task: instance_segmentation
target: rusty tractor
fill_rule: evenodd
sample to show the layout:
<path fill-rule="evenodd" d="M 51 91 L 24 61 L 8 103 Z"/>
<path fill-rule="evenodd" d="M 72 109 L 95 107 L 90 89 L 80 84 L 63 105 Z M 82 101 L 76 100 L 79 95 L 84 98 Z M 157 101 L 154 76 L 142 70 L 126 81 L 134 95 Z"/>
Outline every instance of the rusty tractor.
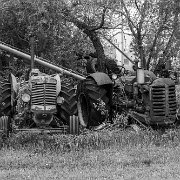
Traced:
<path fill-rule="evenodd" d="M 31 70 L 29 73 L 29 79 L 24 81 L 18 82 L 16 77 L 12 74 L 10 74 L 9 79 L 3 79 L 0 83 L 0 130 L 6 138 L 11 132 L 28 131 L 35 132 L 64 133 L 79 134 L 79 124 L 87 128 L 87 121 L 89 126 L 97 125 L 105 120 L 106 117 L 101 115 L 101 112 L 96 109 L 93 103 L 97 104 L 99 99 L 102 99 L 109 111 L 111 104 L 111 95 L 109 92 L 112 86 L 112 82 L 108 75 L 104 73 L 94 73 L 86 77 L 73 71 L 53 64 L 44 59 L 38 58 L 33 55 L 33 50 L 31 50 L 31 55 L 30 55 L 1 42 L 0 45 L 0 49 L 9 53 L 14 54 L 14 56 L 23 58 L 25 60 L 31 62 Z M 77 85 L 63 77 L 64 75 L 73 77 L 75 79 L 85 83 L 85 91 L 77 92 Z M 40 72 L 38 69 L 34 68 L 34 62 L 58 72 L 53 75 L 48 75 Z M 85 98 L 88 104 L 87 119 L 81 118 L 83 116 L 81 107 L 84 105 L 82 99 Z M 80 107 L 78 103 L 83 103 Z"/>
<path fill-rule="evenodd" d="M 138 67 L 138 60 L 135 64 L 136 71 L 134 75 L 127 75 L 124 66 L 120 67 L 118 72 L 117 64 L 111 61 L 107 64 L 108 74 L 113 83 L 112 98 L 111 103 L 110 111 L 112 118 L 125 117 L 126 121 L 122 121 L 123 126 L 127 127 L 135 124 L 145 128 L 150 127 L 157 128 L 167 127 L 171 127 L 178 124 L 179 120 L 177 110 L 176 94 L 175 81 L 170 78 L 158 78 L 154 73 L 150 71 L 144 70 Z M 86 95 L 87 91 L 91 91 L 91 89 L 95 89 L 92 84 L 90 76 L 83 83 L 82 81 L 81 89 L 84 89 L 79 96 L 79 102 L 78 106 L 83 106 L 83 108 L 79 108 L 83 114 L 79 118 L 85 120 L 87 127 L 91 120 L 87 118 L 88 106 Z M 96 91 L 99 91 L 103 100 L 106 101 L 107 99 L 103 97 L 103 93 L 96 86 Z M 106 86 L 107 92 L 111 94 L 111 87 L 109 91 L 107 86 Z M 96 118 L 100 119 L 99 117 L 95 115 Z M 92 70 L 96 68 L 91 68 Z"/>
<path fill-rule="evenodd" d="M 121 76 L 117 81 L 115 77 L 116 84 L 115 82 L 116 86 L 114 89 L 113 102 L 113 107 L 116 112 L 125 114 L 129 117 L 127 122 L 129 125 L 134 123 L 140 125 L 144 127 L 151 127 L 155 128 L 170 127 L 175 125 L 178 123 L 177 112 L 176 93 L 175 82 L 170 78 L 157 78 L 153 72 L 141 69 L 137 67 L 136 74 L 135 76 Z"/>

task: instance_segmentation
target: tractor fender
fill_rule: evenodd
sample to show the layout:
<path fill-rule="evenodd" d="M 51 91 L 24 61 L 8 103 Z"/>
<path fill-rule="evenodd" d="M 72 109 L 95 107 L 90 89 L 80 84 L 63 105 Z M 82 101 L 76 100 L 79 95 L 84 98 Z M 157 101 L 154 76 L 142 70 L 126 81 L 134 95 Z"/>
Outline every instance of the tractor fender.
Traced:
<path fill-rule="evenodd" d="M 101 72 L 98 72 L 91 74 L 87 77 L 92 77 L 96 82 L 99 86 L 102 85 L 113 84 L 112 80 L 110 78 L 107 74 Z"/>

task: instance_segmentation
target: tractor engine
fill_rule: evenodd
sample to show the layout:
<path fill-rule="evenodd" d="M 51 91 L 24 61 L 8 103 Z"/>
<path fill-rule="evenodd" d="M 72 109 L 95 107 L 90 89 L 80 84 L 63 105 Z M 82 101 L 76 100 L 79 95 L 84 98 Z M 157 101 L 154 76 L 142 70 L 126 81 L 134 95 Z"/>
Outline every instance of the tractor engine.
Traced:
<path fill-rule="evenodd" d="M 58 96 L 60 92 L 61 88 L 61 84 L 60 77 L 59 75 L 47 75 L 43 73 L 40 73 L 38 69 L 33 69 L 31 72 L 29 80 L 26 84 L 26 81 L 19 89 L 19 95 L 18 99 L 17 108 L 18 114 L 22 116 L 22 119 L 29 119 L 34 121 L 37 126 L 45 126 L 49 125 L 52 121 L 53 119 L 53 115 L 57 113 L 57 104 L 59 104 L 62 102 L 62 98 Z"/>
<path fill-rule="evenodd" d="M 176 121 L 176 98 L 175 85 L 174 81 L 169 78 L 153 78 L 146 73 L 142 74 L 142 72 L 140 76 L 134 76 L 125 78 L 124 82 L 121 82 L 121 86 L 117 86 L 114 90 L 116 97 L 116 103 L 113 107 L 118 107 L 118 111 L 122 112 L 123 111 L 127 112 L 133 119 L 147 125 L 158 125 L 163 126 L 171 124 Z"/>

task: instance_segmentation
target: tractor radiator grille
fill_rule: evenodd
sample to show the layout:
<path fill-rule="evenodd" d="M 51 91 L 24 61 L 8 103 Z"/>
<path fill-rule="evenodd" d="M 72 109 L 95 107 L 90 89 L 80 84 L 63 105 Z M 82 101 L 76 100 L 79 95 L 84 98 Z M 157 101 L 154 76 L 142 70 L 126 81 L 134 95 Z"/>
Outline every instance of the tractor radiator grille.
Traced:
<path fill-rule="evenodd" d="M 175 115 L 176 113 L 176 99 L 175 86 L 173 85 L 171 86 L 153 86 L 151 91 L 152 103 L 152 111 L 154 116 L 164 116 Z"/>
<path fill-rule="evenodd" d="M 54 83 L 44 83 L 38 84 L 32 83 L 32 88 L 31 101 L 32 105 L 44 105 L 42 106 L 49 105 L 55 105 L 56 103 L 56 84 Z"/>

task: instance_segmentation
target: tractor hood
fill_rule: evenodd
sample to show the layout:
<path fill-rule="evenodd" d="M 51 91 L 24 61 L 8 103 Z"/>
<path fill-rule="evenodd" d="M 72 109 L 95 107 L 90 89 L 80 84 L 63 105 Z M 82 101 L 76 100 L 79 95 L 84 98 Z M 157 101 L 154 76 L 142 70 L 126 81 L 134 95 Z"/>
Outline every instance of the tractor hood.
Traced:
<path fill-rule="evenodd" d="M 166 85 L 170 86 L 175 85 L 174 81 L 169 78 L 159 78 L 155 80 L 154 80 L 151 86 L 162 86 Z"/>
<path fill-rule="evenodd" d="M 148 82 L 152 82 L 157 79 L 156 76 L 152 71 L 144 70 L 145 80 L 146 84 Z M 134 84 L 132 83 L 136 82 L 136 75 L 132 75 L 134 76 L 124 76 L 123 78 L 125 83 L 126 82 L 128 84 Z"/>
<path fill-rule="evenodd" d="M 61 89 L 61 84 L 60 77 L 57 73 L 57 75 L 50 75 L 52 76 L 44 74 L 41 74 L 37 76 L 31 76 L 30 80 L 31 84 L 32 82 L 36 84 L 49 83 L 57 84 L 56 85 L 56 95 L 58 95 L 60 93 Z"/>

